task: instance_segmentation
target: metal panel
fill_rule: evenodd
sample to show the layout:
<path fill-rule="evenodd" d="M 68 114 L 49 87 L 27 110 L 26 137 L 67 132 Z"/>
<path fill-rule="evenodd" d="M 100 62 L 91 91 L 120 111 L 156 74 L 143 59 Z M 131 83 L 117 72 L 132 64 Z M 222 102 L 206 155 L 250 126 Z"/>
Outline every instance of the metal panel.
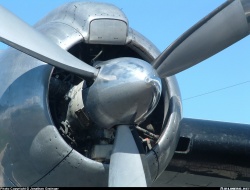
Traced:
<path fill-rule="evenodd" d="M 14 50 L 6 50 L 6 53 L 1 56 L 2 69 L 0 79 L 2 82 L 0 92 L 0 134 L 4 134 L 4 138 L 1 138 L 0 151 L 3 156 L 0 160 L 2 167 L 1 171 L 14 183 L 19 186 L 27 186 L 31 185 L 43 177 L 63 159 L 72 149 L 65 142 L 59 134 L 56 128 L 54 127 L 50 117 L 47 103 L 48 87 L 50 75 L 52 67 L 31 57 Z M 40 26 L 41 31 L 44 32 L 59 45 L 66 49 L 83 39 L 79 37 L 79 33 L 69 26 L 57 23 L 53 25 Z"/>
<path fill-rule="evenodd" d="M 105 29 L 105 28 L 110 27 L 116 31 L 118 28 L 122 29 L 122 36 L 118 36 L 116 32 L 108 33 L 101 37 L 108 40 L 99 41 L 99 44 L 103 43 L 106 44 L 109 42 L 113 42 L 117 41 L 117 43 L 121 44 L 125 44 L 124 35 L 128 33 L 128 21 L 126 17 L 122 11 L 118 8 L 113 5 L 107 3 L 85 2 L 72 2 L 64 5 L 58 8 L 52 12 L 35 26 L 42 25 L 45 23 L 63 23 L 70 26 L 80 33 L 85 42 L 89 44 L 90 38 L 90 31 L 93 29 L 90 29 L 91 22 L 94 21 L 94 29 L 96 25 L 95 23 L 101 24 L 99 23 L 99 19 L 103 19 L 101 22 L 104 20 L 104 25 L 107 21 L 109 24 L 101 28 L 102 33 Z M 91 39 L 92 43 L 97 40 L 92 35 Z M 117 36 L 119 40 L 115 39 L 116 40 L 110 38 L 117 38 Z M 114 22 L 114 20 L 118 20 L 120 22 Z M 111 34 L 115 36 L 107 36 Z"/>
<path fill-rule="evenodd" d="M 2 63 L 8 63 L 8 65 L 3 65 L 0 80 L 4 82 L 0 95 L 0 118 L 1 120 L 0 129 L 6 133 L 5 141 L 2 147 L 3 158 L 0 160 L 5 174 L 17 185 L 24 186 L 28 186 L 38 180 L 54 167 L 59 162 L 72 150 L 63 140 L 56 129 L 52 124 L 47 105 L 48 80 L 52 67 L 15 50 L 11 51 L 2 58 Z"/>
<path fill-rule="evenodd" d="M 17 51 L 10 50 L 0 58 L 2 63 L 0 81 L 2 81 L 0 91 L 0 132 L 6 131 L 6 138 L 0 147 L 0 152 L 4 155 L 0 160 L 2 166 L 1 171 L 12 181 L 19 186 L 94 186 L 107 186 L 108 176 L 108 166 L 88 159 L 70 148 L 64 141 L 58 133 L 51 120 L 47 103 L 48 85 L 52 67 Z M 117 8 L 111 5 L 106 4 L 102 4 L 103 10 L 99 12 L 100 6 L 95 3 L 83 2 L 78 3 L 70 3 L 54 11 L 41 21 L 36 26 L 62 48 L 67 49 L 78 43 L 83 41 L 88 42 L 89 38 L 89 23 L 93 20 L 102 18 L 109 19 L 117 19 L 127 23 L 127 19 L 123 13 Z M 165 98 L 165 107 L 163 133 L 154 149 L 147 155 L 147 159 L 150 164 L 151 175 L 153 179 L 157 177 L 166 166 L 171 158 L 171 154 L 178 139 L 178 129 L 179 119 L 181 118 L 179 93 L 175 77 L 170 77 L 164 80 L 165 86 L 165 90 L 170 92 L 164 94 Z M 150 62 L 158 56 L 159 52 L 156 47 L 143 36 L 130 29 L 130 34 L 125 43 L 130 43 L 128 46 L 142 56 L 145 60 Z M 169 98 L 171 101 L 171 110 L 168 109 Z M 172 117 L 168 123 L 168 116 Z M 171 135 L 170 139 L 164 138 Z"/>
<path fill-rule="evenodd" d="M 58 187 L 81 187 L 81 186 L 85 187 L 89 187 L 93 186 L 98 187 L 103 187 L 108 185 L 108 165 L 102 164 L 89 159 L 81 155 L 77 151 L 73 150 L 67 157 L 44 178 L 32 186 L 39 187 L 43 186 Z"/>
<path fill-rule="evenodd" d="M 90 24 L 90 32 L 89 43 L 92 44 L 105 44 L 120 45 L 125 44 L 127 37 L 127 24 L 124 22 L 119 20 L 109 19 L 100 19 L 96 20 L 93 20 Z"/>

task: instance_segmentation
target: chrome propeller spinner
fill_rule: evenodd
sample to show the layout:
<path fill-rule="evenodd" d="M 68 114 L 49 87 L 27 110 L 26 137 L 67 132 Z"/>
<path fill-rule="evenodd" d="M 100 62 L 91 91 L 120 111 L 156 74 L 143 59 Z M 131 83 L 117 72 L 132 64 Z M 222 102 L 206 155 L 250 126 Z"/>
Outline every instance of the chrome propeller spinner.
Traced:
<path fill-rule="evenodd" d="M 150 64 L 142 60 L 134 58 L 119 58 L 100 63 L 96 67 L 100 69 L 100 70 L 94 83 L 87 89 L 83 91 L 83 97 L 86 113 L 100 128 L 110 128 L 117 125 L 133 125 L 138 124 L 145 120 L 148 115 L 154 110 L 160 98 L 162 88 L 161 81 L 157 73 Z"/>
<path fill-rule="evenodd" d="M 81 114 L 80 118 L 85 118 L 85 122 L 80 121 L 79 125 L 86 125 L 90 121 L 100 128 L 109 129 L 116 126 L 116 132 L 114 145 L 110 160 L 109 181 L 109 186 L 147 186 L 151 183 L 150 174 L 145 172 L 147 165 L 142 152 L 139 151 L 138 147 L 140 142 L 136 142 L 132 134 L 130 129 L 144 121 L 148 115 L 150 115 L 157 105 L 161 96 L 162 86 L 161 80 L 154 68 L 148 63 L 142 60 L 128 57 L 130 58 L 118 58 L 103 62 L 99 62 L 96 66 L 99 72 L 93 84 L 87 88 L 82 82 L 74 87 L 70 104 L 69 102 L 68 115 L 68 121 L 74 121 L 79 117 L 75 114 Z M 126 170 L 124 170 L 124 160 L 126 163 Z"/>

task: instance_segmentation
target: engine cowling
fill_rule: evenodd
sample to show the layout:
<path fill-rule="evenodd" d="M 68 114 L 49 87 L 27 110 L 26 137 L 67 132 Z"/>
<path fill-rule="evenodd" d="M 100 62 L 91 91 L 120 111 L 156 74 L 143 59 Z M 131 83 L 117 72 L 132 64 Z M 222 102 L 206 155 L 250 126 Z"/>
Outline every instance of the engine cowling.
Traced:
<path fill-rule="evenodd" d="M 53 67 L 15 50 L 10 49 L 1 57 L 2 69 L 0 78 L 3 82 L 0 91 L 0 118 L 2 122 L 0 128 L 1 132 L 5 137 L 0 150 L 1 154 L 1 166 L 2 186 L 18 185 L 25 186 L 107 186 L 110 150 L 114 139 L 114 129 L 101 129 L 95 126 L 92 121 L 87 119 L 81 122 L 84 126 L 80 126 L 75 121 L 79 119 L 77 114 L 68 114 L 68 107 L 72 98 L 69 93 L 73 86 L 79 85 L 83 80 L 81 77 Z M 151 63 L 160 53 L 153 44 L 140 34 L 128 26 L 127 19 L 120 9 L 108 4 L 83 2 L 76 2 L 67 4 L 50 13 L 47 17 L 36 24 L 36 28 L 47 36 L 58 45 L 67 50 L 72 54 L 90 64 L 101 61 L 122 57 L 129 57 L 138 58 Z M 140 123 L 139 133 L 142 139 L 151 176 L 153 181 L 164 171 L 171 159 L 179 138 L 179 123 L 181 119 L 181 105 L 180 94 L 176 78 L 172 76 L 162 80 L 162 95 L 156 108 L 146 120 Z M 92 20 L 111 19 L 120 20 L 122 35 L 111 40 L 107 35 L 101 38 L 94 38 L 89 32 Z M 83 82 L 82 89 L 91 85 L 93 81 L 87 81 Z M 104 11 L 97 15 L 95 10 L 100 8 Z"/>

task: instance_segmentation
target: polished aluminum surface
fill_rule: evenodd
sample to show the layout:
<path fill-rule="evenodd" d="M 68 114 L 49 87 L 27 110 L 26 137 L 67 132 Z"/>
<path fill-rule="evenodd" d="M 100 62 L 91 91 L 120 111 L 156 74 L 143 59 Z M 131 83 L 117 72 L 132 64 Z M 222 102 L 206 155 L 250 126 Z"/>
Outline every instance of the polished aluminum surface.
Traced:
<path fill-rule="evenodd" d="M 88 115 L 97 126 L 104 128 L 110 128 L 122 124 L 139 124 L 146 119 L 146 117 L 155 109 L 160 97 L 162 88 L 161 84 L 161 80 L 156 72 L 149 63 L 145 62 L 145 61 L 133 58 L 120 58 L 107 61 L 99 64 L 95 67 L 101 67 L 97 78 L 94 83 L 90 86 L 88 90 L 83 91 L 83 98 L 86 106 L 85 109 Z"/>
<path fill-rule="evenodd" d="M 133 136 L 128 125 L 121 125 L 117 127 L 116 138 L 113 146 L 114 146 L 111 156 L 109 171 L 109 187 L 147 187 L 147 183 L 145 173 L 143 166 L 143 161 Z"/>
<path fill-rule="evenodd" d="M 1 140 L 0 153 L 0 186 L 88 186 L 107 186 L 109 165 L 94 161 L 85 157 L 69 146 L 60 135 L 53 123 L 48 106 L 48 85 L 52 67 L 17 51 L 7 50 L 0 58 L 1 64 L 0 79 L 1 83 L 0 94 L 0 136 Z M 36 26 L 54 42 L 64 49 L 68 49 L 79 43 L 117 44 L 125 45 L 141 56 L 144 60 L 151 63 L 160 53 L 150 41 L 132 29 L 125 26 L 129 27 L 126 18 L 118 8 L 107 4 L 74 2 L 67 4 L 53 12 Z M 175 150 L 179 136 L 179 124 L 182 117 L 181 97 L 175 77 L 166 77 L 168 70 L 163 66 L 161 71 L 162 81 L 162 94 L 164 114 L 160 137 L 154 147 L 146 155 L 152 180 L 156 179 L 163 172 L 170 161 Z M 229 18 L 226 16 L 214 21 L 220 28 L 224 28 L 223 18 L 227 20 L 225 31 L 230 43 L 248 33 L 249 29 L 249 1 L 243 0 L 229 1 Z M 107 19 L 120 21 L 125 24 L 118 41 L 113 31 L 105 31 L 104 36 L 92 35 L 90 31 L 91 22 L 103 18 L 105 24 Z M 126 108 L 126 103 L 120 90 L 133 92 L 140 95 L 132 96 L 139 98 L 139 103 L 144 101 L 145 95 L 141 92 L 147 88 L 135 88 L 137 84 L 131 83 L 132 89 L 127 83 L 124 90 L 122 87 L 113 89 L 113 93 L 108 92 L 108 87 L 104 88 L 108 95 L 107 101 L 123 100 Z M 198 59 L 200 55 L 202 59 L 207 56 L 203 47 L 192 46 L 183 44 L 181 48 L 186 56 L 177 55 L 178 60 L 185 62 L 188 56 Z M 220 38 L 225 40 L 223 30 L 217 32 L 221 35 L 213 35 L 205 40 L 212 43 Z M 101 78 L 102 71 L 96 83 L 104 83 L 115 78 L 108 74 Z M 207 31 L 208 23 L 205 28 L 199 31 L 201 35 L 211 32 L 210 27 Z M 230 25 L 233 21 L 241 32 L 239 33 L 229 30 L 238 28 Z M 144 118 L 143 111 L 140 110 L 142 118 L 138 116 L 138 123 Z M 119 101 L 116 107 L 111 107 L 113 112 L 122 111 L 116 109 L 119 105 Z M 127 99 L 128 103 L 132 105 L 134 101 Z M 193 40 L 196 46 L 200 40 Z M 93 86 L 93 92 L 99 92 L 100 88 L 95 90 Z M 94 31 L 98 31 L 99 26 L 95 26 Z M 230 34 L 237 34 L 231 39 Z M 91 113 L 101 116 L 92 110 Z M 108 62 L 103 68 L 110 66 Z M 100 118 L 100 124 L 105 118 Z M 140 105 L 136 108 L 132 107 L 134 112 Z M 95 94 L 100 99 L 104 98 Z M 116 38 L 110 38 L 109 34 Z M 104 106 L 110 106 L 105 102 Z M 189 53 L 194 50 L 195 54 Z M 105 114 L 110 112 L 105 110 Z M 241 1 L 243 6 L 242 10 Z"/>
<path fill-rule="evenodd" d="M 38 32 L 33 28 L 25 23 L 17 17 L 1 6 L 0 7 L 0 19 L 1 25 L 0 36 L 0 40 L 8 45 L 25 53 L 40 60 L 57 67 L 61 68 L 79 75 L 87 77 L 92 78 L 96 77 L 98 70 L 91 66 L 81 61 L 49 40 L 47 37 Z"/>
<path fill-rule="evenodd" d="M 92 44 L 103 44 L 122 45 L 126 43 L 126 42 L 128 30 L 127 24 L 126 22 L 115 19 L 100 19 L 96 20 L 93 20 L 90 24 L 90 36 L 89 43 Z"/>
<path fill-rule="evenodd" d="M 121 45 L 125 45 L 128 33 L 129 26 L 127 17 L 119 8 L 111 4 L 106 3 L 94 2 L 71 2 L 67 3 L 56 9 L 49 14 L 36 25 L 43 25 L 48 23 L 52 23 L 54 24 L 59 23 L 70 26 L 80 33 L 82 40 L 89 44 L 90 43 L 108 44 L 112 45 L 117 44 Z M 118 25 L 122 24 L 122 27 L 117 27 L 121 30 L 118 35 L 116 26 L 109 28 L 111 27 L 106 27 L 99 31 L 91 29 L 91 23 L 96 21 L 103 25 L 106 22 L 112 21 L 115 26 L 118 20 Z M 101 37 L 98 39 L 95 37 L 97 36 Z M 110 28 L 112 30 L 106 30 Z M 115 36 L 112 39 L 111 36 Z"/>
<path fill-rule="evenodd" d="M 19 186 L 29 186 L 31 185 L 45 175 L 71 152 L 72 150 L 62 138 L 52 123 L 47 105 L 48 82 L 51 70 L 51 66 L 43 63 L 33 58 L 15 50 L 7 50 L 0 62 L 4 64 L 1 71 L 0 80 L 3 81 L 0 91 L 0 136 L 4 134 L 5 138 L 0 151 L 2 155 L 1 163 L 4 173 L 12 183 Z"/>
<path fill-rule="evenodd" d="M 0 78 L 1 82 L 0 95 L 0 135 L 2 142 L 0 149 L 0 186 L 40 186 L 107 186 L 109 165 L 100 163 L 87 158 L 68 146 L 59 134 L 53 123 L 48 105 L 48 89 L 49 77 L 52 71 L 52 67 L 14 50 L 8 50 L 1 55 L 0 59 L 1 65 Z M 68 49 L 79 43 L 83 42 L 87 43 L 89 39 L 88 26 L 85 21 L 89 14 L 96 18 L 100 18 L 101 14 L 94 15 L 95 13 L 93 5 L 97 8 L 103 7 L 106 16 L 126 21 L 126 17 L 121 12 L 119 8 L 106 4 L 102 4 L 83 2 L 72 2 L 56 9 L 35 26 L 54 42 L 64 49 Z M 146 156 L 151 174 L 153 180 L 158 177 L 168 164 L 179 138 L 178 134 L 179 128 L 179 118 L 181 118 L 181 111 L 180 93 L 178 89 L 178 85 L 174 76 L 163 79 L 164 115 L 163 131 L 155 147 Z M 160 54 L 159 50 L 148 40 L 141 34 L 130 28 L 126 41 L 128 48 L 132 49 L 148 62 L 150 62 Z M 144 98 L 143 94 L 140 98 Z"/>
<path fill-rule="evenodd" d="M 247 21 L 245 11 L 240 0 L 236 0 L 234 1 L 228 1 L 222 5 L 217 9 L 211 13 L 191 28 L 181 36 L 173 43 L 155 60 L 153 64 L 157 71 L 160 77 L 164 77 L 171 76 L 191 67 L 212 56 L 226 48 L 245 37 L 250 33 L 249 21 Z"/>

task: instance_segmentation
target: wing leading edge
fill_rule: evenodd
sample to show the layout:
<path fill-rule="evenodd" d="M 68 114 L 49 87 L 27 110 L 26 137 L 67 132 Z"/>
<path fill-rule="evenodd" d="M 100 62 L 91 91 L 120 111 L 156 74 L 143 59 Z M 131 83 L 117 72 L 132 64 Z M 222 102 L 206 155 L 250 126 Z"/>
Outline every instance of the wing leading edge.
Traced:
<path fill-rule="evenodd" d="M 249 164 L 250 156 L 250 125 L 244 124 L 222 122 L 184 118 L 181 122 L 181 133 L 179 143 L 177 149 L 173 158 L 166 170 L 170 172 L 168 175 L 174 175 L 176 180 L 176 176 L 179 174 L 185 175 L 179 178 L 183 184 L 183 180 L 191 174 L 193 178 L 197 178 L 194 183 L 198 186 L 204 186 L 204 180 L 197 180 L 202 176 L 213 178 L 222 179 L 218 182 L 213 184 L 226 187 L 228 184 L 245 186 L 246 185 L 250 186 L 250 162 Z M 165 186 L 172 185 L 166 178 L 165 182 Z"/>

